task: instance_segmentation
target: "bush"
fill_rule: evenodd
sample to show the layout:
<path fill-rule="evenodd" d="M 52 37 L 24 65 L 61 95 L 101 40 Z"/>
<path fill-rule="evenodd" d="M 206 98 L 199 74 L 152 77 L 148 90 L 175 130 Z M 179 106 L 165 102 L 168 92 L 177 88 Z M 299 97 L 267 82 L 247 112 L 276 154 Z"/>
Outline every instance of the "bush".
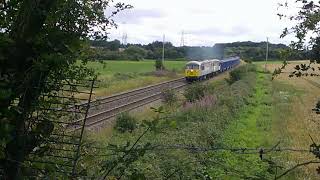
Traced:
<path fill-rule="evenodd" d="M 162 60 L 161 59 L 157 59 L 155 62 L 155 66 L 156 70 L 165 70 L 165 68 Z"/>
<path fill-rule="evenodd" d="M 229 73 L 230 74 L 230 78 L 226 81 L 230 84 L 234 83 L 234 82 L 238 81 L 244 77 L 248 72 L 255 72 L 256 70 L 256 66 L 252 64 L 248 64 L 241 66 L 238 68 L 234 70 Z"/>
<path fill-rule="evenodd" d="M 207 86 L 204 85 L 200 83 L 195 83 L 187 87 L 184 93 L 184 95 L 187 100 L 187 101 L 191 102 L 195 102 L 195 101 L 200 99 L 203 98 L 207 89 Z"/>
<path fill-rule="evenodd" d="M 122 133 L 126 132 L 130 132 L 131 133 L 137 126 L 137 122 L 135 118 L 131 116 L 127 113 L 123 113 L 118 116 L 117 115 L 116 123 L 114 128 L 118 131 Z"/>
<path fill-rule="evenodd" d="M 252 64 L 253 61 L 251 59 L 247 59 L 243 61 L 247 62 L 245 63 Z"/>
<path fill-rule="evenodd" d="M 162 92 L 163 100 L 166 104 L 171 105 L 173 105 L 177 100 L 178 99 L 176 94 L 174 90 L 170 89 L 167 89 Z"/>
<path fill-rule="evenodd" d="M 133 73 L 116 73 L 115 72 L 114 77 L 117 81 L 133 79 L 133 78 L 137 77 L 137 74 Z"/>

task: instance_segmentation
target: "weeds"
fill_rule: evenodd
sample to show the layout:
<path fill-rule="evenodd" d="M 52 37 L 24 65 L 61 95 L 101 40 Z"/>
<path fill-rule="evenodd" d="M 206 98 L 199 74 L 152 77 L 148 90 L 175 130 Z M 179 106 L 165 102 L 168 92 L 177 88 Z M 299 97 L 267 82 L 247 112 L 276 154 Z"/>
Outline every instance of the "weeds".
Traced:
<path fill-rule="evenodd" d="M 123 113 L 121 114 L 117 117 L 115 126 L 114 128 L 118 131 L 122 133 L 126 132 L 130 132 L 131 133 L 135 128 L 136 130 L 137 124 L 137 120 L 133 117 L 131 116 L 127 113 Z"/>
<path fill-rule="evenodd" d="M 163 102 L 168 105 L 171 106 L 175 103 L 177 102 L 178 98 L 174 90 L 171 89 L 167 89 L 163 91 L 162 94 Z"/>
<path fill-rule="evenodd" d="M 240 67 L 230 72 L 230 78 L 227 80 L 229 84 L 231 84 L 235 82 L 241 80 L 239 79 L 243 79 L 244 75 L 245 77 L 247 73 L 252 72 L 256 72 L 256 66 L 252 64 L 247 64 L 245 65 Z"/>
<path fill-rule="evenodd" d="M 195 101 L 200 99 L 204 97 L 205 95 L 206 89 L 207 91 L 207 86 L 203 84 L 199 83 L 195 83 L 189 86 L 185 89 L 184 95 L 188 102 L 195 102 Z"/>
<path fill-rule="evenodd" d="M 257 93 L 255 88 L 257 80 L 257 75 L 254 71 L 254 67 L 246 66 L 239 73 L 239 79 L 231 84 L 225 83 L 212 85 L 194 84 L 188 87 L 184 94 L 186 101 L 183 107 L 169 115 L 170 121 L 175 123 L 172 127 L 168 126 L 161 130 L 161 133 L 154 133 L 144 137 L 146 142 L 156 145 L 167 145 L 182 144 L 206 147 L 218 147 L 222 144 L 221 140 L 226 130 L 232 122 L 236 121 L 239 114 L 249 105 L 253 107 L 255 102 L 252 97 Z M 223 179 L 226 172 L 231 172 L 230 169 L 237 169 L 244 161 L 228 156 L 221 155 L 218 158 L 211 153 L 196 153 L 191 151 L 175 149 L 162 149 L 164 150 L 146 152 L 146 154 L 135 162 L 130 168 L 138 169 L 147 179 L 165 179 L 169 177 L 172 179 L 215 179 Z M 261 163 L 259 159 L 243 158 L 256 166 L 243 172 L 244 175 L 237 174 L 233 176 L 229 176 L 232 180 L 232 177 L 253 178 L 264 177 L 263 175 L 266 165 Z M 142 129 L 138 128 L 131 134 L 118 134 L 116 141 L 120 143 L 140 134 Z M 172 102 L 175 98 L 171 92 L 166 92 L 168 102 Z M 237 128 L 241 130 L 245 124 L 238 124 Z M 265 122 L 261 122 L 259 125 L 263 129 Z M 235 146 L 242 145 L 234 143 Z M 216 160 L 219 164 L 214 163 Z M 250 114 L 245 114 L 249 117 Z M 223 167 L 219 166 L 221 163 Z"/>

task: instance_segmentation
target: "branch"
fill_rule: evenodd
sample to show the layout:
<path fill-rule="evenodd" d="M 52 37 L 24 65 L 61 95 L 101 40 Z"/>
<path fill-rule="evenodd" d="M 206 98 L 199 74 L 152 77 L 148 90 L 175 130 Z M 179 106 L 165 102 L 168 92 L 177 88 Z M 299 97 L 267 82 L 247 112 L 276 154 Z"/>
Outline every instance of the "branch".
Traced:
<path fill-rule="evenodd" d="M 310 161 L 306 162 L 298 164 L 291 168 L 287 170 L 279 176 L 278 176 L 274 179 L 279 179 L 281 178 L 290 172 L 301 166 L 305 166 L 311 164 L 320 164 L 320 161 Z"/>
<path fill-rule="evenodd" d="M 128 152 L 121 157 L 121 159 L 123 159 L 128 155 L 130 154 L 133 149 L 134 149 L 137 144 L 141 139 L 150 129 L 150 127 L 148 127 L 138 138 L 128 151 Z M 105 178 L 111 173 L 113 169 L 117 167 L 118 163 L 117 163 L 113 166 L 112 166 L 104 176 L 103 179 L 107 179 Z"/>

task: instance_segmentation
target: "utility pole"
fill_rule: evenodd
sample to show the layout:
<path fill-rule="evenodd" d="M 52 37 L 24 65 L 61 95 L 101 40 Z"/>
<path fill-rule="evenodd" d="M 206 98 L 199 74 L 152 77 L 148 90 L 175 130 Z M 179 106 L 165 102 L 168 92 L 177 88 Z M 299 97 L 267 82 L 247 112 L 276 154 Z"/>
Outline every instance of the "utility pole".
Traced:
<path fill-rule="evenodd" d="M 184 45 L 184 31 L 183 29 L 181 36 L 181 41 L 180 46 L 183 47 Z"/>
<path fill-rule="evenodd" d="M 127 33 L 123 33 L 122 38 L 122 45 L 125 47 L 127 44 L 127 37 L 128 39 Z"/>
<path fill-rule="evenodd" d="M 268 59 L 269 45 L 269 40 L 267 36 L 267 40 L 266 44 L 267 42 L 266 53 L 265 67 L 265 72 L 267 72 L 267 63 Z"/>
<path fill-rule="evenodd" d="M 163 36 L 163 42 L 162 55 L 162 63 L 164 67 L 164 63 L 165 49 L 165 33 Z M 162 68 L 163 70 L 163 67 Z"/>

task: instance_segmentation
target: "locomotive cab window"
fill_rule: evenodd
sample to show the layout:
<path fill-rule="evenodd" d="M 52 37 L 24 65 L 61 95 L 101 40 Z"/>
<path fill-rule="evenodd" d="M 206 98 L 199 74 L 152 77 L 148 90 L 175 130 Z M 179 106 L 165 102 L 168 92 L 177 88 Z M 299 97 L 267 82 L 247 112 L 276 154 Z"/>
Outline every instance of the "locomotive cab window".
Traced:
<path fill-rule="evenodd" d="M 186 69 L 199 69 L 199 65 L 193 64 L 188 64 L 186 67 Z"/>
<path fill-rule="evenodd" d="M 205 68 L 205 66 L 203 65 L 201 65 L 201 70 L 204 70 Z"/>

